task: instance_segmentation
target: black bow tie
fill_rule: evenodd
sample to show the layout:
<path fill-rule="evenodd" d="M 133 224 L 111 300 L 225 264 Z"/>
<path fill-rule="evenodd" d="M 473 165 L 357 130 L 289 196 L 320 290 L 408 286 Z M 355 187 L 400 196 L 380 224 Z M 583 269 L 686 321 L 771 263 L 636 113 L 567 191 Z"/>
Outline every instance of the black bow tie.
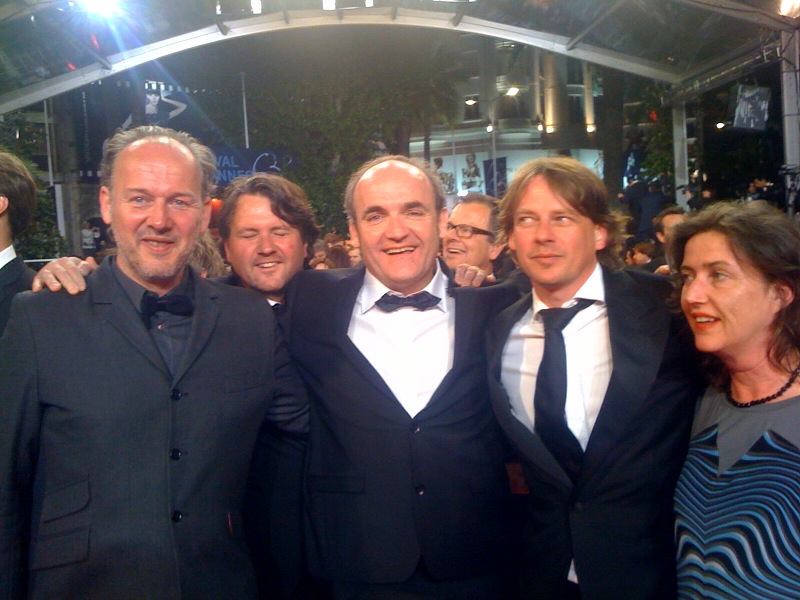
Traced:
<path fill-rule="evenodd" d="M 384 294 L 375 304 L 378 308 L 385 312 L 393 312 L 404 307 L 411 307 L 419 311 L 424 311 L 434 307 L 440 302 L 440 298 L 433 295 L 426 291 L 425 291 L 406 297 L 402 297 L 389 293 Z"/>
<path fill-rule="evenodd" d="M 149 329 L 152 316 L 158 312 L 166 312 L 177 315 L 186 316 L 192 315 L 194 311 L 194 306 L 192 301 L 188 296 L 178 294 L 159 297 L 154 292 L 146 291 L 142 298 L 140 307 L 142 320 L 146 327 Z"/>

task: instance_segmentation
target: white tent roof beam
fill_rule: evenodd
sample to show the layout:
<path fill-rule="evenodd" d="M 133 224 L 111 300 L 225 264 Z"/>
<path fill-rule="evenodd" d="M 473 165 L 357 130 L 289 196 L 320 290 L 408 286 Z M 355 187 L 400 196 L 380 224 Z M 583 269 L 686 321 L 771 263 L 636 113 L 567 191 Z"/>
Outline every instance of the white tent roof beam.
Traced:
<path fill-rule="evenodd" d="M 572 41 L 564 36 L 468 17 L 461 19 L 456 28 L 452 25 L 453 14 L 408 9 L 384 8 L 341 11 L 283 11 L 224 23 L 224 27 L 214 25 L 132 50 L 108 56 L 106 66 L 94 64 L 60 76 L 28 86 L 0 96 L 0 114 L 27 106 L 166 56 L 226 39 L 280 30 L 326 26 L 369 25 L 412 26 L 454 30 L 510 40 L 671 84 L 678 84 L 684 78 L 679 72 L 654 62 L 633 58 L 624 54 Z"/>

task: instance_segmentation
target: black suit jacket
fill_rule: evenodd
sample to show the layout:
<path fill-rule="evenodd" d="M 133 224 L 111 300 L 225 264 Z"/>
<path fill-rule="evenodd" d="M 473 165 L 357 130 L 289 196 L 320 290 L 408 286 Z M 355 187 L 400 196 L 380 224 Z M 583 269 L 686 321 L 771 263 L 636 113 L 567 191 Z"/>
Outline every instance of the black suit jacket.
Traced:
<path fill-rule="evenodd" d="M 310 390 L 311 424 L 306 477 L 306 509 L 309 522 L 307 550 L 312 573 L 327 579 L 369 583 L 400 582 L 412 575 L 422 559 L 431 576 L 444 580 L 476 577 L 495 569 L 509 546 L 504 507 L 509 493 L 504 466 L 504 444 L 489 404 L 485 373 L 484 328 L 488 316 L 517 296 L 515 289 L 502 286 L 482 289 L 452 289 L 456 307 L 454 364 L 425 408 L 415 418 L 410 417 L 369 362 L 347 336 L 352 311 L 365 274 L 362 268 L 300 272 L 287 287 L 285 322 L 291 353 Z"/>
<path fill-rule="evenodd" d="M 1 337 L 9 317 L 12 300 L 15 295 L 22 292 L 30 290 L 32 282 L 36 272 L 26 266 L 22 258 L 18 256 L 1 268 L 0 269 L 0 335 Z"/>
<path fill-rule="evenodd" d="M 684 320 L 666 309 L 665 300 L 670 288 L 665 278 L 636 271 L 603 272 L 613 363 L 610 384 L 586 450 L 582 472 L 575 486 L 536 434 L 532 433 L 512 415 L 508 397 L 500 381 L 501 356 L 511 328 L 531 306 L 530 294 L 499 315 L 489 329 L 490 388 L 494 410 L 506 434 L 519 451 L 530 492 L 526 524 L 526 548 L 520 598 L 557 599 L 559 588 L 567 578 L 570 562 L 574 558 L 583 598 L 590 600 L 675 598 L 676 592 L 672 500 L 675 483 L 685 457 L 695 402 L 701 390 L 695 369 L 696 357 Z"/>
<path fill-rule="evenodd" d="M 186 351 L 176 374 L 170 375 L 153 340 L 106 262 L 87 281 L 88 291 L 75 297 L 61 293 L 20 294 L 15 300 L 6 334 L 0 342 L 0 543 L 0 594 L 5 598 L 76 598 L 255 598 L 255 580 L 244 536 L 241 512 L 251 457 L 264 418 L 280 421 L 291 430 L 307 429 L 307 401 L 266 304 L 259 295 L 195 277 L 195 312 Z"/>

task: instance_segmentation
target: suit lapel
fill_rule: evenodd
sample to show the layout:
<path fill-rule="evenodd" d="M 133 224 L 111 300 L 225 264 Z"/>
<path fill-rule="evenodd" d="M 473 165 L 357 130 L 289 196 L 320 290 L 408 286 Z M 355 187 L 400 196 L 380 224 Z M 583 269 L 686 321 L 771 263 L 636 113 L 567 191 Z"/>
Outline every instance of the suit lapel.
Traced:
<path fill-rule="evenodd" d="M 646 295 L 624 271 L 611 273 L 604 270 L 604 277 L 613 363 L 613 371 L 600 413 L 593 429 L 586 451 L 581 479 L 598 477 L 604 462 L 608 463 L 626 430 L 630 419 L 641 407 L 657 375 L 669 333 L 670 316 L 664 308 L 663 298 L 657 295 Z"/>
<path fill-rule="evenodd" d="M 169 371 L 159 351 L 151 337 L 142 323 L 141 318 L 122 288 L 115 279 L 109 262 L 105 261 L 97 270 L 90 280 L 91 284 L 92 301 L 98 311 L 111 326 L 151 363 L 169 377 Z"/>
<path fill-rule="evenodd" d="M 466 352 L 473 346 L 470 342 L 473 327 L 484 327 L 485 325 L 477 322 L 476 313 L 476 302 L 470 291 L 457 287 L 453 284 L 451 274 L 444 263 L 439 261 L 448 281 L 447 296 L 452 297 L 455 314 L 454 319 L 454 334 L 453 365 L 437 387 L 423 411 L 428 410 L 431 406 L 435 406 L 450 388 L 452 380 L 458 377 L 460 373 L 460 367 L 466 357 Z"/>
<path fill-rule="evenodd" d="M 490 394 L 498 420 L 508 436 L 522 456 L 563 487 L 572 488 L 572 482 L 558 462 L 545 446 L 539 436 L 529 430 L 512 414 L 509 397 L 501 382 L 501 367 L 503 349 L 513 327 L 532 306 L 532 294 L 528 293 L 516 303 L 502 312 L 489 328 L 489 340 L 488 347 L 490 371 L 489 378 Z"/>
<path fill-rule="evenodd" d="M 186 349 L 173 379 L 174 383 L 178 382 L 197 359 L 205 347 L 216 325 L 220 312 L 215 301 L 219 294 L 211 286 L 196 274 L 192 273 L 194 280 L 194 292 L 195 312 L 193 317 L 191 330 Z"/>
<path fill-rule="evenodd" d="M 384 395 L 392 399 L 399 405 L 394 395 L 369 361 L 352 342 L 348 335 L 350 322 L 357 296 L 363 284 L 365 270 L 363 265 L 351 273 L 335 282 L 333 294 L 335 301 L 331 319 L 321 323 L 321 333 L 335 342 L 351 365 L 364 376 Z M 332 328 L 328 332 L 324 331 L 328 327 Z"/>

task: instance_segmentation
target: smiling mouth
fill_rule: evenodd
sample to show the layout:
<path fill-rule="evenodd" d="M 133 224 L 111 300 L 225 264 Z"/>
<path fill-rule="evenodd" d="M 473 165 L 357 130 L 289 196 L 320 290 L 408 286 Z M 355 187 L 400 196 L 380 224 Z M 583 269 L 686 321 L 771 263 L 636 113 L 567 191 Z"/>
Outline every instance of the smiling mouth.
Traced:
<path fill-rule="evenodd" d="M 147 239 L 143 239 L 142 242 L 144 244 L 149 248 L 157 251 L 166 249 L 172 246 L 174 242 L 170 240 L 161 240 Z"/>
<path fill-rule="evenodd" d="M 459 248 L 451 247 L 446 247 L 446 252 L 450 254 L 465 254 L 465 250 Z"/>
<path fill-rule="evenodd" d="M 697 328 L 704 329 L 708 328 L 712 326 L 720 321 L 720 319 L 716 317 L 708 315 L 694 314 L 696 315 L 691 315 L 692 320 Z"/>
<path fill-rule="evenodd" d="M 413 247 L 405 247 L 403 248 L 399 248 L 389 249 L 385 251 L 387 254 L 392 255 L 397 255 L 412 252 L 416 249 Z"/>
<path fill-rule="evenodd" d="M 278 266 L 280 263 L 276 261 L 270 261 L 272 262 L 267 262 L 259 263 L 255 265 L 257 268 L 264 269 L 272 268 Z"/>

